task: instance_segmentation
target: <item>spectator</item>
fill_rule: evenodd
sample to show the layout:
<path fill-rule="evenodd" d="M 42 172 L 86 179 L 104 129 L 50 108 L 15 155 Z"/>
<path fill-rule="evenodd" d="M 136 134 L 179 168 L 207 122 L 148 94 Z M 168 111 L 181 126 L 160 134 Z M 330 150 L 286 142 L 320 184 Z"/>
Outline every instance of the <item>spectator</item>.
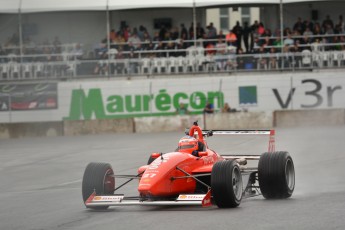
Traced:
<path fill-rule="evenodd" d="M 207 100 L 206 105 L 204 109 L 204 113 L 213 114 L 214 112 L 214 106 L 209 100 L 208 102 Z"/>
<path fill-rule="evenodd" d="M 84 54 L 84 52 L 82 48 L 81 47 L 80 43 L 77 43 L 72 51 L 73 59 L 76 59 L 81 60 Z"/>
<path fill-rule="evenodd" d="M 164 40 L 167 32 L 168 32 L 167 29 L 166 29 L 164 24 L 162 24 L 159 32 L 159 40 L 162 41 Z"/>
<path fill-rule="evenodd" d="M 226 36 L 226 41 L 229 47 L 230 46 L 236 46 L 237 48 L 237 37 L 235 33 L 231 30 L 229 30 L 229 32 Z"/>
<path fill-rule="evenodd" d="M 252 31 L 250 27 L 248 26 L 248 22 L 245 22 L 244 24 L 243 33 L 243 37 L 244 45 L 246 50 L 246 54 L 247 53 L 251 52 L 251 50 L 249 46 L 249 38 L 251 38 Z"/>
<path fill-rule="evenodd" d="M 339 20 L 337 24 L 337 29 L 338 27 L 339 34 L 344 34 L 345 32 L 345 24 L 343 18 L 343 16 L 341 15 L 339 15 Z"/>
<path fill-rule="evenodd" d="M 214 26 L 212 21 L 207 28 L 208 29 L 207 36 L 208 39 L 215 39 L 217 36 L 217 30 Z"/>
<path fill-rule="evenodd" d="M 222 29 L 221 31 L 220 29 L 219 32 L 217 36 L 218 39 L 222 38 L 220 39 L 225 39 L 226 37 L 223 33 Z"/>
<path fill-rule="evenodd" d="M 292 35 L 290 34 L 288 34 L 286 39 L 284 39 L 284 43 L 283 41 L 284 46 L 290 46 L 294 45 L 294 40 L 292 39 Z"/>
<path fill-rule="evenodd" d="M 152 40 L 155 42 L 157 42 L 161 41 L 159 34 L 160 33 L 156 31 L 154 34 L 154 36 Z"/>
<path fill-rule="evenodd" d="M 118 33 L 113 43 L 115 43 L 115 48 L 123 47 L 121 48 L 123 49 L 126 42 L 125 38 L 124 37 L 122 32 L 121 32 L 119 33 Z"/>
<path fill-rule="evenodd" d="M 304 36 L 312 36 L 313 34 L 313 33 L 308 26 L 305 31 L 303 33 Z"/>
<path fill-rule="evenodd" d="M 241 25 L 240 27 L 240 23 L 241 22 L 237 21 L 235 26 L 233 28 L 233 32 L 236 36 L 237 40 L 237 51 L 241 48 L 242 44 L 242 39 L 243 29 Z"/>
<path fill-rule="evenodd" d="M 156 53 L 156 57 L 166 57 L 166 52 L 163 50 L 165 50 L 165 46 L 163 42 L 161 41 L 155 46 L 154 50 L 158 51 Z"/>
<path fill-rule="evenodd" d="M 179 32 L 177 27 L 172 27 L 170 31 L 170 38 L 173 40 L 175 40 L 179 38 Z"/>
<path fill-rule="evenodd" d="M 132 35 L 132 36 L 129 37 L 127 41 L 129 43 L 127 44 L 132 44 L 135 49 L 138 49 L 138 47 L 141 42 L 141 41 L 135 29 Z"/>
<path fill-rule="evenodd" d="M 197 24 L 196 31 L 197 35 L 196 36 L 197 39 L 202 39 L 203 37 L 204 39 L 205 31 L 201 26 L 199 22 Z"/>
<path fill-rule="evenodd" d="M 276 54 L 276 50 L 273 46 L 272 48 L 271 46 L 270 51 L 269 64 L 271 69 L 278 69 L 278 57 L 274 54 Z"/>
<path fill-rule="evenodd" d="M 186 51 L 183 50 L 187 49 L 187 45 L 184 41 L 183 39 L 177 39 L 176 41 L 177 45 L 176 43 L 176 49 L 177 49 L 176 53 L 175 53 L 177 57 L 182 56 L 186 56 Z"/>
<path fill-rule="evenodd" d="M 116 33 L 114 29 L 112 29 L 109 34 L 109 38 L 111 43 L 113 43 L 116 39 Z"/>
<path fill-rule="evenodd" d="M 188 33 L 187 29 L 186 29 L 184 24 L 183 23 L 179 26 L 181 27 L 180 36 L 181 39 L 186 40 L 188 39 Z"/>
<path fill-rule="evenodd" d="M 265 33 L 265 29 L 263 24 L 264 23 L 260 22 L 258 27 L 257 30 L 258 34 L 261 36 Z"/>
<path fill-rule="evenodd" d="M 192 22 L 189 28 L 189 39 L 192 40 L 194 39 L 194 23 Z"/>
<path fill-rule="evenodd" d="M 142 43 L 143 41 L 142 48 L 145 50 L 147 50 L 147 46 L 148 48 L 150 41 L 151 43 L 151 39 L 147 31 L 146 30 L 143 34 L 143 36 Z"/>
<path fill-rule="evenodd" d="M 185 115 L 189 114 L 189 112 L 184 103 L 180 103 L 178 108 L 176 108 L 176 114 L 179 115 Z"/>
<path fill-rule="evenodd" d="M 319 23 L 315 23 L 315 25 L 313 29 L 313 34 L 314 36 L 318 35 L 322 35 L 322 32 L 321 27 Z M 312 40 L 312 42 L 316 40 L 316 39 L 321 40 L 322 40 L 322 37 L 314 37 Z"/>
<path fill-rule="evenodd" d="M 226 113 L 231 112 L 231 108 L 228 103 L 225 103 L 221 111 L 222 113 Z"/>
<path fill-rule="evenodd" d="M 208 42 L 208 43 L 205 48 L 206 52 L 206 55 L 213 56 L 216 52 L 215 48 L 214 50 L 215 47 L 212 42 Z"/>
<path fill-rule="evenodd" d="M 308 28 L 312 31 L 314 27 L 314 24 L 308 19 L 307 18 L 304 22 L 304 30 L 306 30 Z"/>
<path fill-rule="evenodd" d="M 147 30 L 142 24 L 141 26 L 140 24 L 139 29 L 137 33 L 140 40 L 143 41 L 145 40 L 144 34 L 146 33 L 148 36 Z"/>
<path fill-rule="evenodd" d="M 327 30 L 328 29 L 330 29 L 326 26 L 329 25 L 330 28 L 333 29 L 334 29 L 334 24 L 329 15 L 327 15 L 325 20 L 323 21 L 322 26 L 322 27 L 325 33 Z"/>
<path fill-rule="evenodd" d="M 300 34 L 303 34 L 304 30 L 305 30 L 304 25 L 302 21 L 301 17 L 298 17 L 297 21 L 294 25 L 293 30 L 299 31 Z"/>

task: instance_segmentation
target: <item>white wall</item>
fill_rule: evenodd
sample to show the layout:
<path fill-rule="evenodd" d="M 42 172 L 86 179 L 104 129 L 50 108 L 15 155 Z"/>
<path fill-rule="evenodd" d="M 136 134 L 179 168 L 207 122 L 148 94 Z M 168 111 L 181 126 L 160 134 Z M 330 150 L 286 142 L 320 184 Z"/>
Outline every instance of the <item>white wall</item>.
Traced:
<path fill-rule="evenodd" d="M 171 100 L 179 93 L 183 93 L 184 97 L 178 98 L 180 102 L 190 104 L 192 100 L 195 103 L 199 103 L 198 92 L 206 96 L 208 92 L 214 92 L 221 91 L 224 95 L 224 102 L 228 102 L 231 106 L 238 109 L 242 109 L 240 103 L 239 87 L 248 86 L 255 86 L 257 93 L 257 104 L 248 106 L 248 111 L 261 111 L 270 112 L 276 110 L 282 110 L 340 108 L 345 108 L 345 79 L 342 72 L 326 72 L 322 73 L 312 72 L 307 72 L 303 73 L 294 73 L 276 74 L 227 76 L 219 77 L 213 76 L 207 77 L 171 78 L 154 79 L 110 80 L 71 82 L 60 82 L 58 86 L 58 109 L 46 111 L 34 111 L 0 112 L 0 122 L 19 122 L 60 121 L 65 118 L 69 118 L 71 109 L 81 105 L 74 104 L 72 107 L 72 91 L 82 89 L 87 96 L 91 89 L 99 89 L 102 97 L 101 103 L 95 102 L 92 103 L 104 104 L 104 110 L 105 118 L 109 118 L 118 117 L 135 114 L 141 116 L 149 115 L 153 113 L 157 115 L 163 115 L 167 113 L 174 113 L 175 109 L 172 101 L 167 101 L 165 104 L 167 111 L 161 111 L 156 105 L 157 96 L 161 94 L 160 90 L 165 90 Z M 129 112 L 125 108 L 123 112 L 112 112 L 107 108 L 115 108 L 113 96 L 124 99 L 127 95 L 130 99 L 132 104 L 135 104 L 135 95 L 150 97 L 148 104 L 148 110 Z M 190 111 L 202 111 L 202 108 L 198 109 L 194 109 L 189 105 Z M 218 102 L 215 99 L 215 107 L 219 111 Z M 90 118 L 96 118 L 94 113 Z M 288 94 L 292 95 L 290 101 Z"/>

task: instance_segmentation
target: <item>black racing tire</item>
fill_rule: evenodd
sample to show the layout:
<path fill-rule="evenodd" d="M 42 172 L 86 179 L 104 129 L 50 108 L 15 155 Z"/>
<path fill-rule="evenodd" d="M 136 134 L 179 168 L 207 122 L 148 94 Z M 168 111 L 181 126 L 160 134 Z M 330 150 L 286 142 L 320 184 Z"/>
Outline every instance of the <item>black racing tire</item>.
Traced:
<path fill-rule="evenodd" d="M 293 161 L 291 157 L 288 152 L 282 151 L 278 151 L 280 152 L 265 153 L 261 155 L 258 166 L 258 175 L 259 185 L 262 195 L 267 199 L 278 199 L 287 198 L 291 197 L 295 187 L 295 173 Z"/>
<path fill-rule="evenodd" d="M 241 202 L 243 191 L 243 185 L 241 172 L 239 166 L 235 160 L 228 160 L 224 161 L 221 161 L 214 164 L 211 174 L 211 187 L 213 199 L 216 205 L 220 208 L 233 208 L 239 206 Z"/>
<path fill-rule="evenodd" d="M 84 203 L 89 198 L 91 194 L 95 191 L 97 195 L 111 195 L 114 193 L 115 183 L 114 173 L 112 168 L 110 164 L 106 163 L 91 162 L 87 166 L 84 172 L 82 184 L 82 194 Z M 99 206 L 98 207 L 94 207 L 91 209 L 107 209 L 109 206 Z"/>

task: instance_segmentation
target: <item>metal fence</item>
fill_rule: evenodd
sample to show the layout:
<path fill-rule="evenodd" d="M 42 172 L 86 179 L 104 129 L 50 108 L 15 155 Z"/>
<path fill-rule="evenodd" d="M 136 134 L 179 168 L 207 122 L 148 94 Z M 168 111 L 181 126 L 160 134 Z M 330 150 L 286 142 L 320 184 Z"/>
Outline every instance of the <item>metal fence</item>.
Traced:
<path fill-rule="evenodd" d="M 332 50 L 328 51 L 320 50 L 310 50 L 306 49 L 300 52 L 290 52 L 270 53 L 266 52 L 250 54 L 237 54 L 235 50 L 227 48 L 226 52 L 221 54 L 215 50 L 212 54 L 206 49 L 191 48 L 184 50 L 165 50 L 145 51 L 135 52 L 135 56 L 122 58 L 115 58 L 115 55 L 110 54 L 104 59 L 82 59 L 74 54 L 25 55 L 18 57 L 14 55 L 6 56 L 0 56 L 0 81 L 39 79 L 68 79 L 94 77 L 141 76 L 191 74 L 230 73 L 264 71 L 299 71 L 316 69 L 337 68 L 345 68 L 345 50 Z"/>

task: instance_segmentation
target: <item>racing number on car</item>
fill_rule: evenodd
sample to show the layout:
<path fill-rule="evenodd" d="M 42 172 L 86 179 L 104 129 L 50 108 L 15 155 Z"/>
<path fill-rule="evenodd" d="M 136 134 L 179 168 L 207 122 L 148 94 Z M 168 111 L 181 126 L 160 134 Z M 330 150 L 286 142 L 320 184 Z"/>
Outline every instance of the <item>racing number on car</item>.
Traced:
<path fill-rule="evenodd" d="M 153 170 L 158 168 L 161 163 L 164 163 L 168 161 L 169 159 L 169 158 L 165 156 L 162 160 L 158 161 L 157 160 L 152 162 L 149 168 L 147 169 L 153 169 Z"/>
<path fill-rule="evenodd" d="M 148 178 L 152 178 L 156 176 L 158 174 L 154 173 L 145 173 L 142 177 L 142 179 Z"/>

